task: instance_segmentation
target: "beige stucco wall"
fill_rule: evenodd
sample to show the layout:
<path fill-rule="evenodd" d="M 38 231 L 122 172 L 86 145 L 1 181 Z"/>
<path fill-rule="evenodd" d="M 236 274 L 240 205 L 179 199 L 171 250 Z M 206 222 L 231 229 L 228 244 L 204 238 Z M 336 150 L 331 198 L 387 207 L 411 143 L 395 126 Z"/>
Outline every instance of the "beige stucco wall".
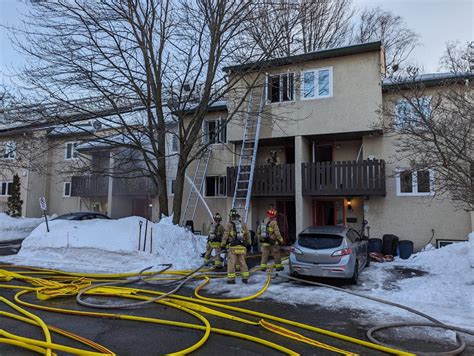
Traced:
<path fill-rule="evenodd" d="M 269 74 L 284 73 L 288 71 L 295 73 L 295 100 L 291 102 L 269 104 L 265 106 L 265 112 L 263 116 L 264 124 L 261 131 L 261 138 L 319 134 L 371 130 L 377 119 L 376 112 L 382 102 L 380 63 L 380 54 L 375 52 L 308 62 L 303 64 L 283 66 L 268 70 Z M 306 100 L 300 100 L 300 73 L 305 69 L 332 67 L 333 77 L 333 93 L 332 97 L 320 99 Z M 230 132 L 229 139 L 233 141 L 241 140 L 242 134 L 242 125 L 236 119 Z M 230 98 L 230 105 L 236 102 L 236 98 Z"/>

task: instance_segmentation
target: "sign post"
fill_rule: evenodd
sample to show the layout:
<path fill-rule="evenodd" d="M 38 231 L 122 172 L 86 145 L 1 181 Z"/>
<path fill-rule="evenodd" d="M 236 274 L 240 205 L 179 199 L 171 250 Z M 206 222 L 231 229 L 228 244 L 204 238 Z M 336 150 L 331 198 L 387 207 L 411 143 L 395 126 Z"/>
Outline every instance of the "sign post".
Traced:
<path fill-rule="evenodd" d="M 44 197 L 40 197 L 39 199 L 40 207 L 43 212 L 46 224 L 47 230 L 47 232 L 50 232 L 49 227 L 46 211 L 47 211 L 47 207 L 46 198 Z"/>

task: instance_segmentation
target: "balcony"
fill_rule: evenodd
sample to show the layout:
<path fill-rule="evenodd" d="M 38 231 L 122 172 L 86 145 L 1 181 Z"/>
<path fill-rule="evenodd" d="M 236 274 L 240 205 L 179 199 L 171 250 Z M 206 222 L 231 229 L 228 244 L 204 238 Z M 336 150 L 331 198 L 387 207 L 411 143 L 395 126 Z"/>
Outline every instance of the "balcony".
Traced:
<path fill-rule="evenodd" d="M 365 160 L 363 161 L 340 161 L 328 162 L 306 163 L 302 163 L 302 185 L 303 195 L 312 196 L 385 196 L 386 192 L 385 179 L 385 162 L 382 160 Z"/>
<path fill-rule="evenodd" d="M 273 166 L 267 165 L 259 165 L 255 167 L 253 182 L 252 195 L 254 197 L 273 197 L 294 196 L 295 192 L 295 179 L 294 164 L 284 164 L 282 165 Z M 232 197 L 234 194 L 238 167 L 227 167 L 227 196 Z M 248 172 L 250 170 L 250 166 L 244 166 L 243 169 Z M 242 192 L 243 195 L 246 192 Z"/>
<path fill-rule="evenodd" d="M 71 180 L 71 196 L 78 197 L 96 197 L 107 196 L 108 192 L 108 186 L 109 178 L 105 176 L 73 176 Z"/>
<path fill-rule="evenodd" d="M 153 196 L 158 194 L 157 187 L 153 182 L 151 178 L 145 177 L 138 177 L 136 178 L 115 178 L 113 182 L 112 194 L 115 196 Z"/>

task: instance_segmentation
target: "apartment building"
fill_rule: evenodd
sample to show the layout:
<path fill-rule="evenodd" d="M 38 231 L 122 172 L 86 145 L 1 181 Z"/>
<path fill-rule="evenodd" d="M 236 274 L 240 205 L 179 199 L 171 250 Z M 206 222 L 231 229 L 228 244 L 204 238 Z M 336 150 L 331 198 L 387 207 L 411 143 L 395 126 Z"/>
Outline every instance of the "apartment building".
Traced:
<path fill-rule="evenodd" d="M 207 231 L 213 213 L 218 212 L 225 216 L 238 199 L 249 205 L 240 209 L 252 231 L 264 219 L 266 210 L 272 205 L 279 211 L 279 223 L 287 244 L 294 241 L 299 231 L 310 225 L 349 225 L 373 237 L 391 234 L 414 241 L 416 250 L 435 240 L 465 240 L 474 227 L 472 212 L 457 210 L 447 199 L 441 200 L 434 197 L 435 172 L 426 171 L 406 174 L 409 163 L 394 160 L 394 137 L 385 136 L 380 128 L 380 109 L 392 105 L 399 94 L 382 78 L 385 69 L 383 49 L 379 41 L 225 68 L 229 77 L 246 72 L 240 83 L 225 101 L 210 106 L 203 127 L 203 142 L 210 144 L 209 154 L 189 166 L 187 173 L 193 184 L 185 184 L 182 224 L 193 219 L 195 231 Z M 90 175 L 68 175 L 65 167 L 79 155 L 89 157 L 92 166 L 111 166 L 111 147 L 87 145 L 87 137 L 59 129 L 46 135 L 48 142 L 54 142 L 55 149 L 46 157 L 49 174 L 47 178 L 33 171 L 20 173 L 25 198 L 24 215 L 38 216 L 37 197 L 48 196 L 51 213 L 84 210 L 101 211 L 114 218 L 140 214 L 157 220 L 157 192 L 150 179 L 140 178 L 132 180 Z M 170 135 L 167 141 L 169 205 L 171 209 L 178 148 L 175 135 Z M 246 92 L 245 83 L 256 83 L 247 96 L 244 110 L 225 125 L 225 119 Z M 246 125 L 250 114 L 260 118 L 257 132 L 250 137 Z M 438 76 L 426 76 L 419 79 L 434 91 L 442 78 Z M 254 165 L 242 159 L 257 144 Z M 2 133 L 5 145 L 14 140 Z M 8 182 L 7 178 L 2 186 L 7 194 Z M 245 174 L 253 179 L 241 179 Z M 246 191 L 252 192 L 247 200 Z M 253 175 L 249 174 L 253 165 Z"/>

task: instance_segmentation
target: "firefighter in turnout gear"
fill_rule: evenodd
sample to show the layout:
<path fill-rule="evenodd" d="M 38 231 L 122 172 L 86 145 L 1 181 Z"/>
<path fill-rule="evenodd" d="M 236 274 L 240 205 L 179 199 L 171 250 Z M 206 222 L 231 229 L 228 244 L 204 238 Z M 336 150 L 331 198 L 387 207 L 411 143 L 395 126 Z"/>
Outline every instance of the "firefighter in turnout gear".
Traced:
<path fill-rule="evenodd" d="M 207 247 L 204 257 L 204 261 L 206 264 L 210 260 L 213 250 L 215 251 L 214 266 L 217 268 L 222 268 L 222 261 L 220 256 L 221 252 L 221 244 L 224 233 L 224 228 L 221 224 L 222 218 L 220 214 L 216 213 L 213 217 L 213 222 L 210 227 L 208 236 Z"/>
<path fill-rule="evenodd" d="M 247 250 L 246 246 L 251 244 L 250 234 L 246 225 L 240 221 L 240 216 L 235 209 L 231 209 L 229 215 L 229 223 L 226 223 L 224 235 L 221 245 L 221 247 L 227 247 L 228 254 L 227 271 L 227 283 L 231 284 L 235 284 L 236 272 L 235 274 L 236 265 L 239 265 L 242 277 L 242 283 L 248 283 L 249 271 L 245 259 Z"/>
<path fill-rule="evenodd" d="M 276 220 L 277 212 L 274 208 L 270 208 L 266 213 L 267 217 L 260 225 L 257 231 L 257 236 L 260 242 L 262 254 L 260 267 L 263 272 L 267 269 L 267 264 L 268 258 L 271 253 L 275 261 L 275 269 L 278 271 L 284 270 L 281 263 L 280 247 L 283 243 L 283 238 L 282 238 L 278 224 Z"/>

